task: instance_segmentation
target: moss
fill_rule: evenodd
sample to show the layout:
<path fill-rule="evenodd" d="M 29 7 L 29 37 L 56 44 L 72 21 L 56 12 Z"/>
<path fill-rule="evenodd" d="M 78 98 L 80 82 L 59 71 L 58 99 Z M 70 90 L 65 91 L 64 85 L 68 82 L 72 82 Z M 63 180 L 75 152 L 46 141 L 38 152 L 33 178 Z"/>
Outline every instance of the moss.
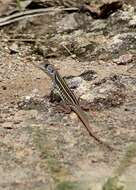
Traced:
<path fill-rule="evenodd" d="M 17 7 L 21 12 L 21 8 L 22 9 L 20 0 L 16 0 Z"/>
<path fill-rule="evenodd" d="M 115 173 L 115 177 L 108 178 L 108 179 L 104 185 L 103 186 L 102 190 L 124 190 L 124 186 L 119 184 L 119 175 L 120 177 L 131 164 L 133 158 L 136 157 L 136 144 L 132 144 L 130 145 L 129 145 L 125 153 L 125 154 L 120 162 L 118 167 L 116 169 L 114 173 Z"/>
<path fill-rule="evenodd" d="M 33 141 L 36 147 L 40 153 L 41 160 L 40 163 L 40 167 L 44 169 L 45 169 L 46 173 L 47 171 L 49 172 L 51 177 L 54 181 L 56 183 L 58 183 L 64 180 L 68 179 L 69 173 L 69 168 L 68 170 L 67 166 L 60 162 L 59 157 L 59 155 L 54 148 L 54 143 L 52 143 L 50 138 L 47 135 L 45 128 L 44 129 L 36 128 L 36 126 L 33 130 Z"/>
<path fill-rule="evenodd" d="M 80 185 L 78 182 L 66 181 L 64 181 L 62 182 L 57 185 L 55 190 L 81 190 Z"/>
<path fill-rule="evenodd" d="M 48 141 L 47 134 L 45 130 L 34 127 L 36 128 L 33 130 L 33 141 L 36 147 L 40 152 L 41 154 L 41 158 L 44 159 L 48 159 L 48 157 L 51 157 L 51 150 L 53 149 L 51 145 Z"/>
<path fill-rule="evenodd" d="M 120 163 L 116 170 L 115 171 L 115 175 L 118 175 L 119 176 L 123 174 L 127 168 L 131 165 L 132 159 L 136 157 L 136 144 L 135 143 L 130 145 L 129 145 L 124 156 L 120 162 Z"/>
<path fill-rule="evenodd" d="M 48 161 L 48 165 L 50 169 L 53 173 L 57 173 L 60 172 L 61 167 L 59 162 L 56 160 L 52 158 L 48 159 L 47 163 Z"/>
<path fill-rule="evenodd" d="M 118 177 L 110 177 L 112 178 L 108 178 L 108 179 L 104 185 L 103 186 L 102 190 L 124 190 L 124 186 L 123 186 L 119 184 L 119 180 Z"/>

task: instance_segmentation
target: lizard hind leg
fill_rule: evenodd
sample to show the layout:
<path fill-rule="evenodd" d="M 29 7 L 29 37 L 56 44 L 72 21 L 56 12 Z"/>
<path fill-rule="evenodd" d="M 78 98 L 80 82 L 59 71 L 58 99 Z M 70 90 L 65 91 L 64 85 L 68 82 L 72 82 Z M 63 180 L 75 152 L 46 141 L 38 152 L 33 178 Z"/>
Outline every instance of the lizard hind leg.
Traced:
<path fill-rule="evenodd" d="M 89 111 L 90 107 L 90 103 L 87 101 L 82 99 L 78 99 L 80 107 L 84 110 L 87 111 Z"/>
<path fill-rule="evenodd" d="M 55 111 L 60 113 L 64 112 L 62 113 L 68 114 L 72 111 L 71 110 L 70 106 L 61 102 L 60 103 L 56 105 Z"/>

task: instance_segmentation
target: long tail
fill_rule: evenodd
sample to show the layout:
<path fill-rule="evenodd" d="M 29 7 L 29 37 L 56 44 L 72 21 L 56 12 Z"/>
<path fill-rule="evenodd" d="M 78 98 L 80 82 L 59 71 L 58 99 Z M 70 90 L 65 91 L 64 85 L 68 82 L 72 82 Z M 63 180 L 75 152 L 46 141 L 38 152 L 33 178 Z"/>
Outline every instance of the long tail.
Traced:
<path fill-rule="evenodd" d="M 104 142 L 96 136 L 92 130 L 92 128 L 90 127 L 88 119 L 86 115 L 80 107 L 76 105 L 76 106 L 71 105 L 71 109 L 76 113 L 77 113 L 78 116 L 86 128 L 90 136 L 92 136 L 95 140 L 101 144 L 105 145 L 108 149 L 112 150 L 113 148 Z"/>

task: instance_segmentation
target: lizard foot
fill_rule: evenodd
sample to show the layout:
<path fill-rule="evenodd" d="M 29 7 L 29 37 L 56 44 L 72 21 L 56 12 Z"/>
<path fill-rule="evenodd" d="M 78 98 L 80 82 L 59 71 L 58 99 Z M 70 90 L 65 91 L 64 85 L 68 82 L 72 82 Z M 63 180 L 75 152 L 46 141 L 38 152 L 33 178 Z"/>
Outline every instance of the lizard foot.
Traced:
<path fill-rule="evenodd" d="M 71 111 L 71 109 L 69 105 L 67 105 L 59 103 L 59 104 L 56 105 L 55 111 L 61 113 L 69 114 Z"/>

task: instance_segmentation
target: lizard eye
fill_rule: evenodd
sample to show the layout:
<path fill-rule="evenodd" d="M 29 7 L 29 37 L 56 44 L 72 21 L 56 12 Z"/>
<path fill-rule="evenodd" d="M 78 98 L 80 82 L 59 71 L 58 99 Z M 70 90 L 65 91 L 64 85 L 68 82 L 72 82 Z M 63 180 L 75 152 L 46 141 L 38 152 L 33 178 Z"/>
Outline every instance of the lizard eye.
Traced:
<path fill-rule="evenodd" d="M 44 67 L 47 69 L 49 65 L 47 62 L 45 65 L 44 63 Z"/>
<path fill-rule="evenodd" d="M 47 69 L 50 74 L 54 74 L 54 70 L 52 66 L 50 64 L 49 66 L 48 64 Z"/>

